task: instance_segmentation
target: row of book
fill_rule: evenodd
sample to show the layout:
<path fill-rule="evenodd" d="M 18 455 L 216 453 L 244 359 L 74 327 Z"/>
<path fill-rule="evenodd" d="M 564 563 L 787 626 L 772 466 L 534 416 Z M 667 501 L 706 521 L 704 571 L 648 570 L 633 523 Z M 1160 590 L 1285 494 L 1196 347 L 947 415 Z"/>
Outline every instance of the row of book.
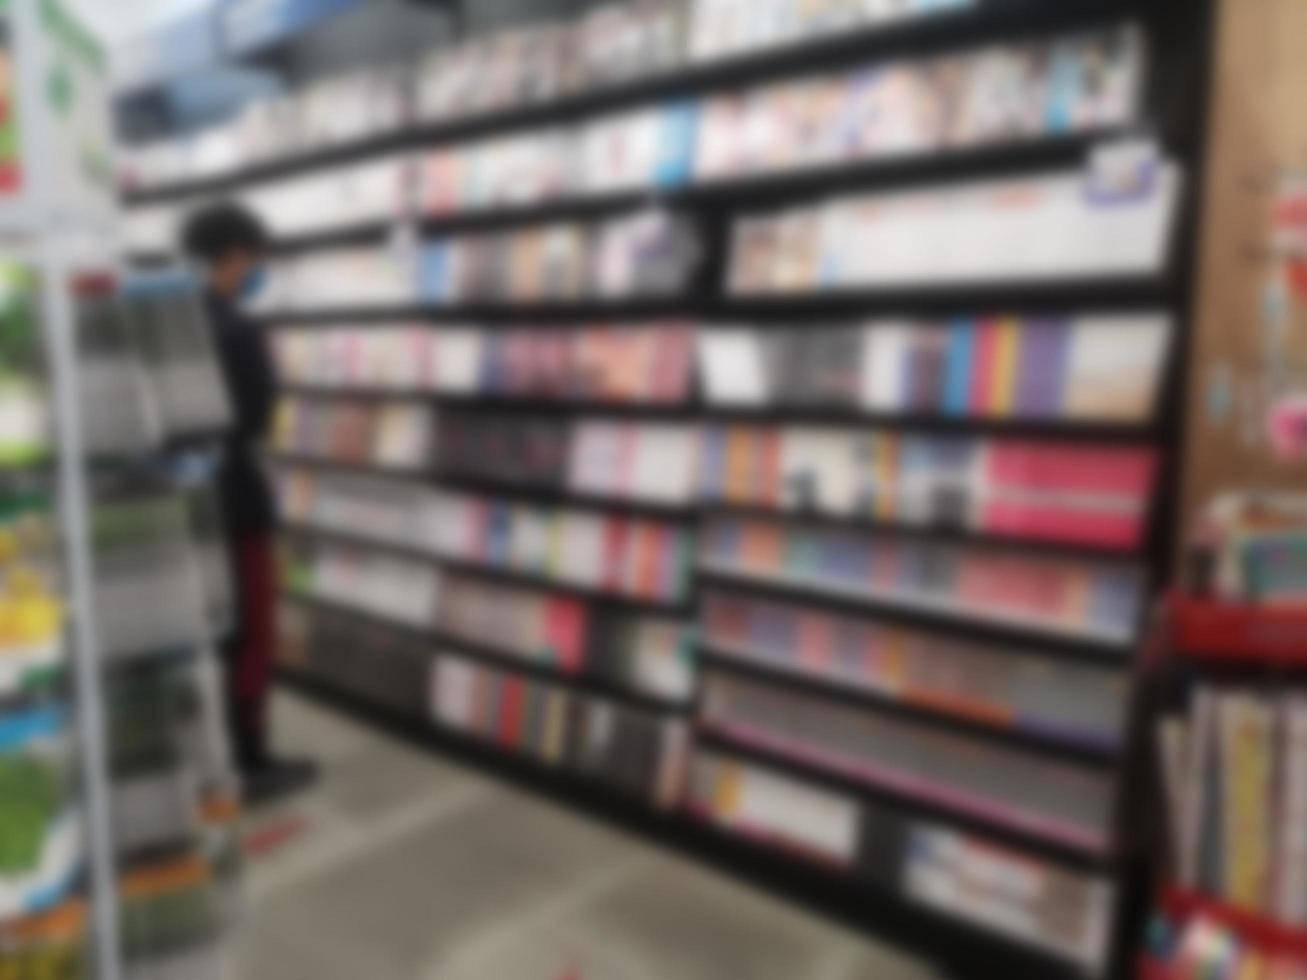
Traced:
<path fill-rule="evenodd" d="M 688 506 L 694 501 L 700 431 L 692 425 L 607 421 L 595 418 L 561 419 L 534 419 L 525 415 L 501 416 L 490 413 L 447 411 L 440 416 L 437 468 L 441 478 L 468 479 L 530 490 L 562 491 L 597 500 L 635 502 L 672 506 Z"/>
<path fill-rule="evenodd" d="M 1183 179 L 1178 164 L 1153 162 L 1128 174 L 1096 175 L 1095 171 L 1056 171 L 1028 177 L 966 182 L 923 190 L 883 192 L 834 198 L 824 203 L 739 218 L 733 230 L 728 288 L 736 296 L 797 294 L 820 291 L 933 285 L 940 286 L 1012 281 L 1063 281 L 1097 277 L 1158 275 L 1165 267 Z"/>
<path fill-rule="evenodd" d="M 430 214 L 522 205 L 570 197 L 658 188 L 865 160 L 897 154 L 939 152 L 952 148 L 1123 126 L 1135 119 L 1145 57 L 1140 34 L 1129 27 L 1044 42 L 1015 44 L 929 60 L 871 66 L 609 116 L 574 127 L 539 130 L 436 150 L 424 162 L 420 208 Z"/>
<path fill-rule="evenodd" d="M 1098 182 L 1092 172 L 1075 171 L 830 200 L 777 213 L 740 217 L 733 230 L 727 287 L 732 296 L 768 296 L 857 289 L 1157 275 L 1165 268 L 1182 181 L 1178 166 L 1165 164 L 1144 169 L 1137 184 Z M 387 305 L 532 302 L 677 296 L 692 285 L 704 253 L 698 231 L 686 216 L 654 208 L 607 221 L 554 223 L 501 232 L 466 234 L 426 242 L 416 260 L 389 248 L 332 249 L 278 261 L 262 309 L 269 314 Z"/>
<path fill-rule="evenodd" d="M 931 723 L 881 714 L 710 669 L 704 673 L 698 719 L 700 727 L 744 746 L 847 780 L 961 813 L 1051 841 L 1093 852 L 1103 851 L 1110 839 L 1114 794 L 1112 774 L 1096 767 L 1056 760 L 1029 749 L 1011 747 L 941 730 Z"/>
<path fill-rule="evenodd" d="M 943 417 L 1082 422 L 1145 422 L 1153 417 L 1172 336 L 1171 318 L 1161 314 L 1048 317 L 960 317 L 947 321 L 872 321 L 865 324 L 782 327 L 705 326 L 698 334 L 699 371 L 707 401 L 725 407 L 832 408 Z"/>
<path fill-rule="evenodd" d="M 329 387 L 352 387 L 428 391 L 444 394 L 551 399 L 580 402 L 678 404 L 690 399 L 695 339 L 695 325 L 684 321 L 591 324 L 560 328 L 545 325 L 485 331 L 471 326 L 379 326 L 277 331 L 272 340 L 284 383 Z"/>
<path fill-rule="evenodd" d="M 288 591 L 295 595 L 341 604 L 357 611 L 415 628 L 429 628 L 436 620 L 437 604 L 442 593 L 442 571 L 429 562 L 397 557 L 364 547 L 296 541 L 285 548 L 282 560 L 282 580 Z"/>
<path fill-rule="evenodd" d="M 283 381 L 300 385 L 601 402 L 674 404 L 688 401 L 695 378 L 693 357 L 697 350 L 698 377 L 709 405 L 730 408 L 832 409 L 942 417 L 1082 422 L 1147 422 L 1153 415 L 1172 338 L 1171 319 L 1161 314 L 1051 317 L 994 316 L 918 322 L 870 321 L 862 325 L 814 325 L 795 328 L 697 324 L 686 321 L 484 330 L 467 325 L 346 327 L 278 330 L 273 340 Z"/>
<path fill-rule="evenodd" d="M 473 482 L 506 491 L 517 489 L 571 494 L 597 500 L 688 507 L 695 499 L 699 435 L 697 427 L 679 424 L 637 423 L 585 418 L 574 420 L 451 409 L 438 414 L 417 403 L 391 404 L 301 398 L 283 400 L 277 419 L 274 447 L 289 458 L 403 471 L 425 471 L 446 483 Z M 422 428 L 421 417 L 433 419 Z M 409 429 L 422 434 L 410 438 Z"/>
<path fill-rule="evenodd" d="M 888 25 L 929 14 L 968 10 L 978 5 L 976 0 L 788 0 L 694 0 L 689 43 L 691 61 L 709 61 L 796 44 L 815 38 Z"/>
<path fill-rule="evenodd" d="M 257 185 L 239 195 L 280 236 L 304 235 L 373 222 L 533 204 L 591 195 L 675 188 L 695 183 L 849 163 L 908 153 L 927 154 L 962 147 L 1126 126 L 1137 117 L 1144 57 L 1139 32 L 1124 27 L 1045 42 L 1008 45 L 923 61 L 876 65 L 741 91 L 644 107 L 574 125 L 534 130 L 437 149 L 428 155 L 404 154 Z M 141 251 L 169 250 L 190 202 L 148 209 L 132 240 Z"/>
<path fill-rule="evenodd" d="M 279 605 L 276 618 L 277 635 L 276 654 L 278 665 L 295 674 L 320 679 L 365 700 L 387 708 L 412 721 L 426 718 L 426 690 L 432 655 L 432 640 L 421 633 L 390 627 L 386 623 L 361 618 L 347 610 L 311 605 L 286 597 Z"/>
<path fill-rule="evenodd" d="M 1059 956 L 1093 973 L 1101 970 L 1108 952 L 1113 886 L 1097 875 L 1075 871 L 1002 846 L 981 835 L 950 829 L 924 818 L 910 817 L 890 807 L 780 773 L 772 768 L 745 761 L 727 751 L 699 747 L 694 752 L 686 806 L 692 814 L 746 840 L 829 867 L 837 867 L 885 890 L 948 916 L 960 918 Z"/>
<path fill-rule="evenodd" d="M 1123 735 L 1128 679 L 1121 670 L 1049 658 L 1037 648 L 983 642 L 906 626 L 864 615 L 852 615 L 715 588 L 705 591 L 699 616 L 703 643 L 716 659 L 776 675 L 776 684 L 786 686 L 790 679 L 805 679 L 841 692 L 863 692 L 878 698 L 1069 744 L 1108 748 L 1119 745 Z"/>
<path fill-rule="evenodd" d="M 1142 544 L 1157 468 L 1156 452 L 1152 448 L 1087 446 L 1075 443 L 902 434 L 886 432 L 735 424 L 707 426 L 703 434 L 699 498 L 710 503 L 866 518 L 915 525 L 960 528 L 1015 537 L 1126 550 Z"/>
<path fill-rule="evenodd" d="M 697 180 L 712 180 L 845 163 L 900 154 L 927 154 L 965 147 L 1122 127 L 1137 119 L 1146 57 L 1141 33 L 1130 26 L 1043 41 L 1012 43 L 929 59 L 875 64 L 708 97 L 700 108 L 693 172 Z"/>
<path fill-rule="evenodd" d="M 417 469 L 429 465 L 435 443 L 436 414 L 430 406 L 418 401 L 377 402 L 364 400 L 314 398 L 287 396 L 279 400 L 275 416 L 271 444 L 276 451 L 346 464 L 374 466 L 383 469 Z"/>
<path fill-rule="evenodd" d="M 765 520 L 713 518 L 702 527 L 700 569 L 744 583 L 754 583 L 964 621 L 987 622 L 1124 648 L 1135 639 L 1145 603 L 1146 587 L 1141 567 L 1135 563 L 1038 556 L 1015 549 L 921 541 L 890 533 L 811 528 Z"/>
<path fill-rule="evenodd" d="M 561 222 L 504 232 L 471 234 L 427 241 L 416 256 L 387 247 L 332 248 L 279 259 L 271 265 L 270 280 L 256 307 L 264 315 L 412 305 L 422 302 L 434 304 L 530 302 L 675 296 L 688 287 L 703 257 L 698 232 L 688 220 L 656 208 L 601 222 Z"/>
<path fill-rule="evenodd" d="M 684 506 L 699 502 L 976 531 L 1060 543 L 1126 550 L 1140 546 L 1157 473 L 1155 452 L 1145 448 L 1093 448 L 1072 444 L 755 425 L 693 425 L 545 418 L 456 409 L 436 413 L 422 403 L 286 397 L 278 413 L 274 445 L 282 453 L 333 462 L 403 470 L 427 470 L 449 481 L 468 479 L 510 489 L 568 491 L 583 497 Z"/>
<path fill-rule="evenodd" d="M 615 219 L 589 223 L 561 222 L 509 231 L 466 235 L 428 241 L 421 250 L 418 287 L 421 299 L 438 304 L 482 302 L 522 302 L 676 296 L 688 288 L 704 256 L 699 231 L 688 219 L 654 207 Z"/>
<path fill-rule="evenodd" d="M 471 574 L 441 571 L 372 554 L 361 548 L 351 552 L 332 546 L 291 556 L 284 581 L 292 594 L 334 602 L 344 611 L 334 613 L 297 606 L 285 629 L 293 644 L 292 660 L 341 678 L 367 671 L 365 652 L 372 646 L 382 647 L 380 656 L 394 661 L 399 676 L 411 676 L 412 664 L 402 651 L 417 653 L 411 642 L 404 646 L 394 630 L 350 619 L 350 608 L 489 652 L 504 659 L 543 667 L 563 677 L 582 675 L 621 689 L 674 703 L 684 703 L 692 697 L 696 678 L 691 631 L 686 623 L 666 616 L 602 608 L 584 599 L 549 591 L 547 586 L 534 587 L 488 581 Z M 393 574 L 406 567 L 421 579 L 414 593 L 400 600 L 383 596 Z M 404 697 L 379 674 L 373 679 L 396 700 Z M 338 635 L 332 632 L 351 620 L 356 626 Z M 341 584 L 344 577 L 352 576 L 353 592 Z M 417 646 L 429 652 L 430 640 Z"/>
<path fill-rule="evenodd" d="M 1294 929 L 1307 928 L 1307 793 L 1307 700 L 1291 691 L 1260 687 L 1226 687 L 1204 684 L 1195 689 L 1184 711 L 1165 715 L 1158 722 L 1157 735 L 1166 790 L 1173 879 L 1182 888 Z"/>
<path fill-rule="evenodd" d="M 614 516 L 428 490 L 415 490 L 414 516 L 402 523 L 414 525 L 414 535 L 390 543 L 429 553 L 435 558 L 517 573 L 605 594 L 658 603 L 678 603 L 686 598 L 693 545 L 690 531 L 670 522 Z M 353 534 L 366 533 L 357 522 L 337 520 L 353 513 L 353 507 L 333 508 L 331 498 L 319 505 L 315 482 L 299 480 L 286 493 L 290 517 L 312 514 L 323 529 Z"/>
<path fill-rule="evenodd" d="M 576 691 L 563 685 L 535 679 L 441 652 L 431 670 L 431 718 L 438 725 L 510 753 L 528 757 L 548 767 L 569 772 L 668 810 L 680 805 L 691 740 L 685 722 Z"/>
<path fill-rule="evenodd" d="M 693 62 L 713 61 L 787 42 L 797 43 L 853 27 L 891 22 L 945 8 L 969 6 L 972 0 L 830 0 L 816 5 L 807 0 L 768 0 L 755 10 L 732 0 L 632 0 L 600 6 L 571 21 L 548 22 L 470 39 L 460 45 L 436 50 L 416 64 L 363 70 L 325 79 L 291 93 L 254 101 L 230 122 L 178 139 L 144 144 L 126 155 L 120 181 L 129 188 L 228 174 L 244 166 L 390 133 L 426 120 L 449 119 L 541 103 L 654 74 L 669 75 Z"/>

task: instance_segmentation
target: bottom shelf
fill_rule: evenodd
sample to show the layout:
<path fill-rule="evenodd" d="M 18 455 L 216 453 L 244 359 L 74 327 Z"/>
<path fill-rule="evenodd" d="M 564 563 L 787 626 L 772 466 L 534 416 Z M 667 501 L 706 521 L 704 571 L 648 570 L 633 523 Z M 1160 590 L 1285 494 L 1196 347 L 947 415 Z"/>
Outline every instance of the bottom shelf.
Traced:
<path fill-rule="evenodd" d="M 1037 977 L 1043 979 L 1104 976 L 1105 936 L 1079 931 L 1074 951 L 1031 940 L 1002 927 L 1002 908 L 986 916 L 958 914 L 966 905 L 968 881 L 955 880 L 954 906 L 942 899 L 948 883 L 937 873 L 932 886 L 923 878 L 916 897 L 907 890 L 907 850 L 899 849 L 889 861 L 872 845 L 850 860 L 832 856 L 827 849 L 760 823 L 721 820 L 710 800 L 668 811 L 598 775 L 533 754 L 503 748 L 495 739 L 476 736 L 433 723 L 425 711 L 399 710 L 393 702 L 300 665 L 279 667 L 279 677 L 296 689 L 340 707 L 415 743 L 466 759 L 520 781 L 570 807 L 578 807 L 653 836 L 756 883 L 789 894 L 864 931 L 889 936 L 894 942 L 930 959 L 944 960 L 949 973 L 962 977 Z M 976 853 L 992 871 L 994 888 L 1006 881 L 1016 890 L 1029 886 L 1047 864 L 976 841 Z M 887 831 L 905 845 L 912 840 L 907 828 L 892 830 L 893 815 L 867 813 L 862 819 L 873 832 L 866 841 L 884 843 Z M 1095 878 L 1087 884 L 1090 903 L 1103 907 L 1102 930 L 1110 918 L 1110 884 Z M 1056 888 L 1040 896 L 1052 921 L 1066 913 L 1065 892 Z M 946 849 L 955 845 L 954 835 L 938 844 Z"/>
<path fill-rule="evenodd" d="M 1307 980 L 1307 929 L 1289 927 L 1265 917 L 1185 889 L 1164 887 L 1158 901 L 1158 914 L 1149 933 L 1150 949 L 1141 959 L 1141 975 L 1159 980 L 1179 980 L 1191 977 L 1227 978 L 1251 976 L 1268 980 Z"/>

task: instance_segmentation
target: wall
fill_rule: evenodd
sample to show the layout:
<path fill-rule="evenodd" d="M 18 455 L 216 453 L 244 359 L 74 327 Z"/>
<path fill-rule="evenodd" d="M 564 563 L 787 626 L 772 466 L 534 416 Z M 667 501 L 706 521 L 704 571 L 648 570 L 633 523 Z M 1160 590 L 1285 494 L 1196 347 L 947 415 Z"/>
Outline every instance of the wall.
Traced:
<path fill-rule="evenodd" d="M 1307 296 L 1291 300 L 1288 331 L 1277 340 L 1264 315 L 1266 284 L 1277 262 L 1271 251 L 1272 215 L 1282 174 L 1307 171 L 1307 63 L 1302 50 L 1307 38 L 1306 0 L 1221 0 L 1204 200 L 1204 229 L 1199 262 L 1188 393 L 1187 434 L 1180 501 L 1182 526 L 1188 528 L 1213 494 L 1229 489 L 1262 487 L 1307 492 L 1307 462 L 1277 462 L 1264 433 L 1266 409 L 1287 391 L 1307 392 Z"/>

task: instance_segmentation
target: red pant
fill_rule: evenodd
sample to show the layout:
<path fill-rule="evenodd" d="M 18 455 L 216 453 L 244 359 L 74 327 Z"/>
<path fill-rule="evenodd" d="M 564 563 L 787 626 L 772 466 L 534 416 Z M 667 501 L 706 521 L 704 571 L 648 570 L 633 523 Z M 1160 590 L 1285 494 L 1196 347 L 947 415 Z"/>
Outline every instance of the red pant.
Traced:
<path fill-rule="evenodd" d="M 267 755 L 267 709 L 276 641 L 277 565 L 273 535 L 266 533 L 238 535 L 233 542 L 233 551 L 238 621 L 228 649 L 228 687 L 229 711 L 238 765 L 244 768 L 260 764 Z"/>

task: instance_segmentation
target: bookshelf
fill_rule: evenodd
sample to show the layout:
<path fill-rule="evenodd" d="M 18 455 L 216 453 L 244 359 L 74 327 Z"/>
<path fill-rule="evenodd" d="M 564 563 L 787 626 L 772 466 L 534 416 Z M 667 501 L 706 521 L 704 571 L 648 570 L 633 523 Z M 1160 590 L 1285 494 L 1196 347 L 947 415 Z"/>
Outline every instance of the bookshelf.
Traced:
<path fill-rule="evenodd" d="M 1153 916 L 1140 956 L 1141 975 L 1163 979 L 1203 969 L 1225 970 L 1224 962 L 1293 976 L 1302 972 L 1307 953 L 1297 810 L 1302 794 L 1302 616 L 1295 610 L 1178 593 L 1170 596 L 1155 629 L 1149 689 L 1150 717 L 1158 777 L 1152 799 L 1162 817 L 1154 831 L 1163 859 L 1155 877 Z"/>
<path fill-rule="evenodd" d="M 416 732 L 536 779 L 583 806 L 614 792 L 671 820 L 680 843 L 717 858 L 730 852 L 793 880 L 819 866 L 819 890 L 915 924 L 922 948 L 938 954 L 938 928 L 959 939 L 958 964 L 1003 963 L 994 975 L 1116 976 L 1134 945 L 1124 916 L 1143 849 L 1121 819 L 1138 749 L 1133 741 L 1140 633 L 1167 564 L 1180 365 L 1184 363 L 1202 134 L 1207 4 L 978 1 L 580 89 L 555 91 L 435 120 L 415 114 L 391 131 L 250 161 L 220 174 L 130 180 L 128 206 L 166 229 L 169 209 L 222 194 L 264 204 L 283 226 L 266 323 L 284 367 L 285 408 L 273 452 L 288 507 L 287 675 Z M 970 121 L 956 131 L 911 125 L 903 98 L 867 96 L 867 146 L 805 161 L 791 144 L 729 166 L 699 153 L 733 100 L 759 119 L 815 82 L 852 105 L 852 73 L 871 66 L 915 92 L 927 68 L 965 80 L 924 100 Z M 1023 119 L 987 120 L 966 96 L 1036 63 L 1041 50 L 1067 70 Z M 657 144 L 654 156 L 588 171 L 582 147 L 626 126 Z M 472 550 L 443 546 L 435 529 L 456 500 L 471 503 Z M 664 391 L 648 391 L 659 356 L 641 358 L 639 334 L 682 343 Z M 276 187 L 311 198 L 336 186 L 348 205 L 278 210 Z M 374 201 L 358 167 L 393 165 L 403 187 Z M 998 894 L 980 871 L 987 859 L 1027 887 L 1024 898 Z M 1153 142 L 1134 165 L 1100 151 L 1125 136 Z M 586 465 L 575 457 L 589 427 L 608 424 L 627 433 L 598 443 Z M 684 560 L 685 584 L 651 596 L 629 582 L 658 579 Z M 680 426 L 695 434 L 688 452 L 656 435 Z M 523 146 L 537 150 L 537 168 L 514 180 Z M 1095 86 L 1076 50 L 1102 54 Z M 868 121 L 876 108 L 902 127 L 881 131 Z M 674 472 L 695 473 L 692 484 L 668 488 Z"/>

